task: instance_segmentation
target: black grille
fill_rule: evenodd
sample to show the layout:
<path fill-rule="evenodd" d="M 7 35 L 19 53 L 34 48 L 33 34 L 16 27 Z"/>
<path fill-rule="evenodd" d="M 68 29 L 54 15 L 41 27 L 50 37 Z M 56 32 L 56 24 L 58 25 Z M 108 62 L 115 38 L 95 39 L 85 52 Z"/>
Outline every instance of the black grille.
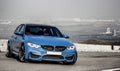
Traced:
<path fill-rule="evenodd" d="M 54 49 L 54 46 L 44 45 L 40 46 L 45 50 L 50 51 L 54 51 L 52 50 L 59 51 L 63 51 L 67 48 L 66 47 L 62 46 L 56 46 Z"/>
<path fill-rule="evenodd" d="M 45 59 L 64 59 L 63 56 L 57 55 L 46 55 L 42 57 Z"/>
<path fill-rule="evenodd" d="M 56 46 L 55 51 L 63 51 L 67 48 L 66 47 L 62 46 Z"/>
<path fill-rule="evenodd" d="M 41 47 L 45 50 L 49 51 L 53 51 L 54 49 L 54 47 L 52 46 L 42 45 Z"/>

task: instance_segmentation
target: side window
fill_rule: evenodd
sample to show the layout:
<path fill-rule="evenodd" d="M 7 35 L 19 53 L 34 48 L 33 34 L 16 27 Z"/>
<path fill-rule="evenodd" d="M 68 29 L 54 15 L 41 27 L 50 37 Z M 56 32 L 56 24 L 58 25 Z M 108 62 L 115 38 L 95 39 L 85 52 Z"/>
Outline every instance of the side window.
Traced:
<path fill-rule="evenodd" d="M 23 24 L 20 29 L 19 33 L 23 34 L 24 32 L 24 30 L 25 26 Z"/>
<path fill-rule="evenodd" d="M 19 25 L 16 29 L 14 33 L 18 33 L 20 30 L 22 26 L 23 25 Z"/>
<path fill-rule="evenodd" d="M 23 25 L 18 26 L 14 33 L 17 34 L 15 33 L 19 34 L 17 33 L 22 34 L 24 33 L 24 28 L 26 27 L 22 24 Z"/>

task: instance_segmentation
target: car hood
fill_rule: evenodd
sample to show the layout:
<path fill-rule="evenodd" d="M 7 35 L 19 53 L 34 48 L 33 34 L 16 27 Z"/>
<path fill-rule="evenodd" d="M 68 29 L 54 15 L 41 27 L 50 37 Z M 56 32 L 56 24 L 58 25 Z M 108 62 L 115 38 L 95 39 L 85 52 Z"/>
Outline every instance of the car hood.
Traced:
<path fill-rule="evenodd" d="M 28 42 L 29 42 L 42 45 L 47 45 L 60 46 L 72 46 L 74 44 L 72 42 L 67 39 L 63 38 L 56 37 L 44 36 L 25 36 L 25 40 Z"/>

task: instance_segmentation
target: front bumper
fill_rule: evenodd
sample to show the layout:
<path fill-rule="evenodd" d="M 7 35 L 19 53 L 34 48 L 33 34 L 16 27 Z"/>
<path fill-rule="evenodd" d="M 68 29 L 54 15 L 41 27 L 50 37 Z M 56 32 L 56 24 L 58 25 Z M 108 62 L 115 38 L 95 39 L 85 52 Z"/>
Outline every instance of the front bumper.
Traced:
<path fill-rule="evenodd" d="M 30 60 L 39 61 L 59 61 L 72 62 L 74 58 L 75 55 L 76 57 L 76 50 L 67 50 L 67 49 L 63 51 L 59 52 L 61 51 L 57 52 L 59 51 L 47 51 L 41 48 L 36 48 L 38 49 L 34 48 L 30 48 L 27 52 L 26 59 Z M 48 52 L 49 52 L 49 53 L 48 54 Z"/>

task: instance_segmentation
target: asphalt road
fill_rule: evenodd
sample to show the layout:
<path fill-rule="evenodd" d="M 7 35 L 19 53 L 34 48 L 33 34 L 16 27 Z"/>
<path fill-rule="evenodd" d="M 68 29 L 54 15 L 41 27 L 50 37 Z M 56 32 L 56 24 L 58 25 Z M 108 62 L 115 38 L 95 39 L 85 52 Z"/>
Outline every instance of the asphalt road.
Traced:
<path fill-rule="evenodd" d="M 78 59 L 76 63 L 77 64 L 71 65 L 63 65 L 59 63 L 55 62 L 31 62 L 23 63 L 19 62 L 16 58 L 7 58 L 5 55 L 5 53 L 0 53 L 0 71 L 100 71 L 106 69 L 119 68 L 120 66 L 120 53 L 115 52 L 117 53 L 115 53 L 111 52 L 113 53 L 107 52 L 108 53 L 103 52 L 105 53 L 101 52 L 79 52 L 78 55 Z"/>

